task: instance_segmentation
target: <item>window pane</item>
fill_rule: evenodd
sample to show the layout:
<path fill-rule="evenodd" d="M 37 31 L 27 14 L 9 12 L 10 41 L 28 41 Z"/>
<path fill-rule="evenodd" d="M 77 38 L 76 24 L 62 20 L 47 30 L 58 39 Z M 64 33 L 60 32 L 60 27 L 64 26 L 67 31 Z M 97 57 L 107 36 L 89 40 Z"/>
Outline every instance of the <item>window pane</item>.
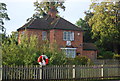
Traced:
<path fill-rule="evenodd" d="M 67 58 L 75 58 L 76 54 L 76 50 L 74 49 L 61 49 L 65 51 L 67 53 L 65 53 Z"/>
<path fill-rule="evenodd" d="M 71 38 L 70 36 L 71 39 L 69 40 L 73 41 L 74 39 L 74 32 L 71 32 Z"/>
<path fill-rule="evenodd" d="M 44 31 L 42 33 L 42 40 L 46 40 L 47 38 L 47 33 L 48 32 Z"/>
<path fill-rule="evenodd" d="M 63 34 L 63 40 L 68 41 L 73 41 L 74 39 L 74 32 L 68 32 L 64 31 Z"/>
<path fill-rule="evenodd" d="M 68 32 L 68 40 L 69 42 L 71 35 L 70 37 L 71 33 L 72 32 Z"/>
<path fill-rule="evenodd" d="M 66 40 L 67 31 L 66 33 L 64 30 L 63 35 L 63 40 Z"/>

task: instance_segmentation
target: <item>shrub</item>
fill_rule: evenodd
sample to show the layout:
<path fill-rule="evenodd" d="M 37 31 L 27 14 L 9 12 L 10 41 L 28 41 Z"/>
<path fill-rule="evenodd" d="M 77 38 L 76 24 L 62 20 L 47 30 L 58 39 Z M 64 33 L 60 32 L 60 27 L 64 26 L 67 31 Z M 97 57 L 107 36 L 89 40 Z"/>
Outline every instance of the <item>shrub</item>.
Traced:
<path fill-rule="evenodd" d="M 91 60 L 85 56 L 77 56 L 73 59 L 74 58 L 68 58 L 66 64 L 73 65 L 84 65 L 91 64 Z"/>
<path fill-rule="evenodd" d="M 38 64 L 37 61 L 38 57 L 44 53 L 44 54 L 48 56 L 49 60 L 49 64 L 51 65 L 55 64 L 56 65 L 65 64 L 66 60 L 64 53 L 61 52 L 58 48 L 56 44 L 53 44 L 52 47 L 52 49 L 49 43 L 49 41 L 44 41 L 44 43 L 40 44 L 39 45 L 38 40 L 36 36 L 32 36 L 28 38 L 28 36 L 27 35 L 23 36 L 25 35 L 21 36 L 21 40 L 22 39 L 20 43 L 21 44 L 16 44 L 16 40 L 17 41 L 13 35 L 9 37 L 8 38 L 8 39 L 2 43 L 2 50 L 3 62 L 2 60 L 3 65 L 34 65 Z"/>
<path fill-rule="evenodd" d="M 116 54 L 112 57 L 115 59 L 119 59 L 118 60 L 120 59 L 120 55 Z"/>
<path fill-rule="evenodd" d="M 99 59 L 112 59 L 114 54 L 114 53 L 110 51 L 106 51 L 105 49 L 99 49 L 98 58 Z"/>

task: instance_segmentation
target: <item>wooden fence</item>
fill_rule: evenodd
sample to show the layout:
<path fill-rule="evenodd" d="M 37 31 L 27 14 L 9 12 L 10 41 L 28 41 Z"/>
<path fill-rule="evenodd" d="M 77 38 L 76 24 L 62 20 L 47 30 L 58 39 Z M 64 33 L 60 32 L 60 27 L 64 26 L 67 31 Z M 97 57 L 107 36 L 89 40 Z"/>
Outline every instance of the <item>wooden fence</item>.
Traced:
<path fill-rule="evenodd" d="M 120 77 L 120 65 L 99 65 L 89 66 L 73 65 L 50 65 L 42 67 L 38 65 L 30 66 L 30 65 L 28 66 L 2 66 L 2 80 L 54 80 L 58 79 L 56 80 L 65 79 L 86 79 L 95 78 L 114 77 L 112 78 L 116 77 Z"/>
<path fill-rule="evenodd" d="M 0 65 L 0 81 L 2 80 L 2 65 Z"/>

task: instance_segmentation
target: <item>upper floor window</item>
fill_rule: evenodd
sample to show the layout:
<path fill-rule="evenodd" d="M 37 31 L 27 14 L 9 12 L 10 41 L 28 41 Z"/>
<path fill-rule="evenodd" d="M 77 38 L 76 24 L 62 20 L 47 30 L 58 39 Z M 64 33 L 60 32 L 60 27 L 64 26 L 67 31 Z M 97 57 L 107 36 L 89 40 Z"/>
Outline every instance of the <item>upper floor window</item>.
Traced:
<path fill-rule="evenodd" d="M 74 39 L 74 32 L 70 32 L 64 31 L 63 34 L 63 40 L 68 41 L 73 41 Z"/>
<path fill-rule="evenodd" d="M 42 31 L 42 40 L 46 40 L 47 38 L 47 32 L 46 31 Z"/>

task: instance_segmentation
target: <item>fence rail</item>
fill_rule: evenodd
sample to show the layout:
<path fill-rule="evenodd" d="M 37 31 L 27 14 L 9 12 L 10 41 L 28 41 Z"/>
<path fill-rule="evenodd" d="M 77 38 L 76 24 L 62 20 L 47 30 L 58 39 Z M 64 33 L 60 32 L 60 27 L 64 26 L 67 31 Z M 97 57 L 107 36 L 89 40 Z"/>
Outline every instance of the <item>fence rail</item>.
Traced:
<path fill-rule="evenodd" d="M 87 79 L 92 78 L 96 78 L 113 77 L 120 77 L 120 65 L 99 65 L 89 66 L 73 65 L 51 65 L 53 66 L 49 65 L 44 67 L 42 67 L 38 65 L 34 65 L 30 66 L 31 65 L 27 66 L 2 66 L 2 80 L 28 80 L 32 79 L 37 80 L 35 79 L 39 80 L 38 79 L 42 80 L 53 79 L 81 79 L 85 78 Z"/>

